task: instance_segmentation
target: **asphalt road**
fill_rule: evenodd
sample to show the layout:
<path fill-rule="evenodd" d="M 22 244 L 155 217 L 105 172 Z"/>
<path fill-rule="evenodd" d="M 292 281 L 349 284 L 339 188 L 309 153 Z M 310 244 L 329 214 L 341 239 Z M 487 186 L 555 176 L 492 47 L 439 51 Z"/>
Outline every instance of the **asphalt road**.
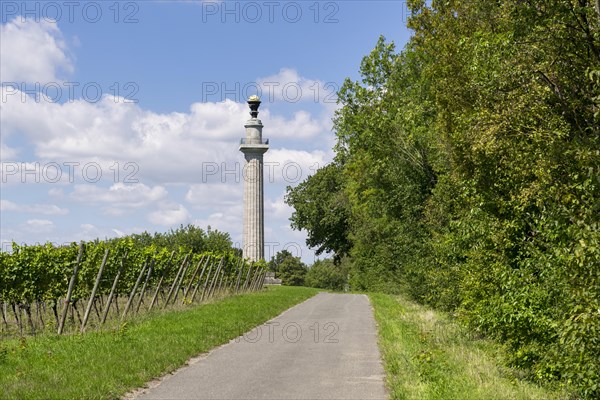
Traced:
<path fill-rule="evenodd" d="M 136 398 L 141 399 L 359 399 L 387 399 L 384 384 L 384 374 L 377 345 L 376 327 L 368 297 L 364 295 L 322 293 L 286 311 L 277 317 L 223 346 L 214 350 L 196 362 L 163 379 L 158 385 L 147 390 Z"/>

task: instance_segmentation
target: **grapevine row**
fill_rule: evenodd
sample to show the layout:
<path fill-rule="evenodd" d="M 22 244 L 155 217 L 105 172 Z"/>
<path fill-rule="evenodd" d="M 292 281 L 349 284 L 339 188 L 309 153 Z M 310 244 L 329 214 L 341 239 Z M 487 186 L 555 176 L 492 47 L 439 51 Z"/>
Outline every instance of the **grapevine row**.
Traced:
<path fill-rule="evenodd" d="M 4 330 L 8 333 L 15 327 L 21 335 L 28 328 L 32 334 L 45 329 L 55 329 L 59 333 L 81 331 L 92 325 L 98 327 L 110 321 L 120 321 L 138 313 L 156 309 L 194 304 L 214 298 L 262 288 L 266 268 L 263 262 L 251 264 L 244 260 L 232 250 L 228 251 L 195 253 L 181 246 L 174 250 L 154 245 L 142 246 L 127 237 L 107 242 L 101 241 L 76 243 L 57 247 L 51 244 L 28 246 L 14 244 L 12 253 L 0 252 L 0 303 Z"/>

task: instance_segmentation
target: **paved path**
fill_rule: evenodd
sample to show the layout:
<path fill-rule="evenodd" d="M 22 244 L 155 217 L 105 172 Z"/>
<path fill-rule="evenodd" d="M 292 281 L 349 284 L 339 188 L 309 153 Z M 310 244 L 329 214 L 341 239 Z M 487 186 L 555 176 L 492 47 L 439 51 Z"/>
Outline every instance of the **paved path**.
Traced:
<path fill-rule="evenodd" d="M 384 387 L 384 374 L 377 345 L 376 327 L 369 301 L 365 295 L 338 294 L 321 293 L 288 310 L 279 316 L 239 338 L 211 352 L 206 357 L 166 378 L 157 386 L 140 395 L 138 399 L 343 399 L 387 399 Z"/>

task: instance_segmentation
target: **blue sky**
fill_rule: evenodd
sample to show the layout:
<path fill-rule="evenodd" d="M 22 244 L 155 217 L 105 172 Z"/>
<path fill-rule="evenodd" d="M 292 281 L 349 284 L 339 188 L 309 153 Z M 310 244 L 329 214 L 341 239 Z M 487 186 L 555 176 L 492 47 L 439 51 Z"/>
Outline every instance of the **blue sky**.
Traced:
<path fill-rule="evenodd" d="M 401 1 L 259 1 L 255 2 L 177 1 L 38 2 L 4 1 L 0 5 L 0 78 L 2 82 L 0 155 L 1 169 L 0 239 L 5 250 L 8 243 L 65 242 L 118 236 L 140 231 L 163 231 L 188 223 L 229 232 L 235 243 L 241 243 L 243 185 L 240 174 L 244 156 L 236 149 L 249 113 L 244 98 L 259 91 L 263 99 L 260 116 L 272 147 L 265 156 L 265 226 L 266 256 L 286 248 L 311 264 L 315 254 L 305 246 L 305 233 L 290 230 L 288 219 L 292 211 L 283 201 L 286 185 L 294 185 L 331 160 L 334 137 L 330 123 L 335 107 L 335 91 L 346 77 L 357 80 L 361 58 L 370 52 L 381 34 L 401 48 L 411 35 L 406 26 L 406 4 Z"/>

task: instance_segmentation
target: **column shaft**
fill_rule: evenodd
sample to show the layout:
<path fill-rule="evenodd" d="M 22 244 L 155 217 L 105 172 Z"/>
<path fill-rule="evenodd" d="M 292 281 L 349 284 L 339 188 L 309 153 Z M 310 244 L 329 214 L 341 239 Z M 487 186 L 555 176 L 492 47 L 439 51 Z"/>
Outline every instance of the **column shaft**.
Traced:
<path fill-rule="evenodd" d="M 264 258 L 264 216 L 263 193 L 263 156 L 262 152 L 258 152 L 244 151 L 246 162 L 244 168 L 244 243 L 243 251 L 244 257 L 253 261 L 257 261 Z"/>

